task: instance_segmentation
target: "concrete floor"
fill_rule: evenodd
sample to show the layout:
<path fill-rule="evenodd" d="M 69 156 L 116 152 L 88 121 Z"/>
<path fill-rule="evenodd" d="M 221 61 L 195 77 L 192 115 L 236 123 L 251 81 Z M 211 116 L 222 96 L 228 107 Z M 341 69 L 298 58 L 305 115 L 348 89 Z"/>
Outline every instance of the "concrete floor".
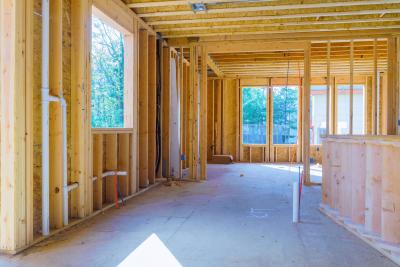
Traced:
<path fill-rule="evenodd" d="M 396 265 L 353 235 L 337 225 L 318 211 L 321 193 L 319 187 L 305 188 L 302 200 L 301 223 L 296 225 L 291 223 L 292 182 L 297 178 L 297 168 L 293 167 L 290 171 L 282 165 L 248 164 L 235 164 L 231 165 L 208 165 L 209 181 L 202 183 L 188 183 L 176 184 L 170 187 L 161 185 L 129 201 L 125 207 L 111 210 L 63 233 L 59 234 L 16 256 L 0 256 L 0 266 L 116 266 L 154 232 L 159 237 L 183 266 L 293 266 L 300 267 L 321 266 L 380 267 Z M 154 250 L 154 257 L 158 256 Z"/>

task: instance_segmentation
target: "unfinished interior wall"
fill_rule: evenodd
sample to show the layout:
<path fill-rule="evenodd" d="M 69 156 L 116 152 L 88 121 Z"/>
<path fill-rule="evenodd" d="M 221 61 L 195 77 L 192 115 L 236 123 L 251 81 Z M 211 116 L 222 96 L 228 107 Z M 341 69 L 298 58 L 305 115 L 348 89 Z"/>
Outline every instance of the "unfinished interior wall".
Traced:
<path fill-rule="evenodd" d="M 267 127 L 269 138 L 266 145 L 247 145 L 242 143 L 241 128 L 242 106 L 241 99 L 240 88 L 245 87 L 267 87 L 292 85 L 299 87 L 298 126 L 298 136 L 301 136 L 301 102 L 302 78 L 297 77 L 265 78 L 249 78 L 246 77 L 237 79 L 226 79 L 210 78 L 208 84 L 209 95 L 208 99 L 214 103 L 208 105 L 208 125 L 214 127 L 208 133 L 208 159 L 211 160 L 212 155 L 228 154 L 234 156 L 234 161 L 249 162 L 296 162 L 301 161 L 301 154 L 298 158 L 299 148 L 301 144 L 301 138 L 297 140 L 297 144 L 289 145 L 273 144 L 272 135 L 272 121 L 268 122 L 271 127 Z M 371 88 L 372 75 L 355 75 L 353 78 L 353 84 L 360 84 L 365 86 L 364 105 L 364 112 L 365 116 L 364 121 L 365 132 L 372 128 L 372 113 L 367 111 L 368 107 L 372 105 L 372 86 Z M 322 163 L 322 151 L 323 149 L 321 144 L 311 144 L 310 149 L 310 159 L 312 163 Z M 332 91 L 337 93 L 337 86 L 343 84 L 349 84 L 350 80 L 349 76 L 343 75 L 332 75 Z M 312 77 L 311 85 L 326 85 L 326 77 Z M 273 116 L 272 104 L 267 112 L 271 121 Z M 336 101 L 332 114 L 337 114 L 338 110 L 338 105 Z M 272 102 L 272 91 L 268 96 L 268 101 Z M 383 91 L 384 87 L 385 82 L 381 82 Z M 384 99 L 384 95 L 380 98 Z"/>
<path fill-rule="evenodd" d="M 400 138 L 393 136 L 346 136 L 331 136 L 324 141 L 324 153 L 322 199 L 321 209 L 329 216 L 372 245 L 384 254 L 398 263 L 400 259 L 395 252 L 398 248 L 397 244 L 400 242 L 400 236 L 398 232 L 400 213 L 396 208 L 399 204 L 400 187 L 398 181 L 399 165 L 395 163 L 400 153 L 399 146 Z"/>
<path fill-rule="evenodd" d="M 67 170 L 68 182 L 66 188 L 61 182 L 62 174 L 61 153 L 61 111 L 59 103 L 50 103 L 50 160 L 49 217 L 51 234 L 70 225 L 63 222 L 63 192 L 68 190 L 68 217 L 73 224 L 118 202 L 115 184 L 119 184 L 118 196 L 126 198 L 134 196 L 138 191 L 138 173 L 137 125 L 139 68 L 138 61 L 138 30 L 142 29 L 149 32 L 147 56 L 149 62 L 147 83 L 149 90 L 149 123 L 153 138 L 149 142 L 150 158 L 141 161 L 149 164 L 148 184 L 155 183 L 155 145 L 156 73 L 156 41 L 155 32 L 141 20 L 124 4 L 117 0 L 106 1 L 98 0 L 64 0 L 56 2 L 51 1 L 50 10 L 50 94 L 55 97 L 64 97 L 67 105 Z M 41 100 L 42 24 L 42 0 L 26 1 L 11 1 L 6 5 L 2 3 L 0 12 L 6 12 L 13 16 L 2 16 L 1 27 L 9 28 L 13 32 L 8 36 L 20 36 L 10 41 L 10 46 L 2 46 L 2 53 L 10 54 L 9 48 L 15 46 L 27 57 L 22 61 L 15 63 L 16 59 L 20 60 L 21 56 L 1 57 L 1 64 L 18 68 L 18 81 L 24 83 L 15 83 L 20 91 L 10 88 L 1 92 L 19 92 L 18 99 L 22 102 L 15 106 L 25 115 L 18 114 L 18 122 L 27 116 L 28 120 L 20 125 L 24 128 L 14 127 L 24 133 L 23 142 L 18 141 L 22 150 L 16 154 L 25 160 L 16 159 L 21 175 L 18 186 L 22 184 L 26 193 L 4 191 L 4 182 L 0 183 L 1 190 L 0 213 L 3 219 L 7 216 L 7 220 L 14 225 L 13 218 L 23 223 L 20 228 L 6 229 L 9 224 L 2 224 L 0 236 L 2 251 L 15 252 L 40 240 L 42 236 L 42 158 Z M 124 118 L 127 129 L 98 129 L 92 132 L 90 115 L 91 97 L 91 68 L 90 64 L 92 3 L 102 18 L 123 30 L 126 47 L 126 58 L 129 63 L 124 66 L 125 78 L 124 85 L 126 90 L 124 102 L 128 112 Z M 13 166 L 2 160 L 2 171 L 12 170 Z M 22 195 L 26 200 L 16 198 L 9 193 Z M 9 207 L 20 213 L 9 214 Z M 13 29 L 7 26 L 10 22 L 18 27 Z M 17 202 L 24 205 L 19 209 L 14 206 Z M 2 144 L 8 135 L 2 133 Z M 23 40 L 17 47 L 15 40 Z M 2 81 L 11 80 L 3 76 Z M 7 95 L 6 99 L 13 100 L 11 96 Z M 10 107 L 2 104 L 3 109 Z M 5 83 L 1 88 L 7 88 Z"/>

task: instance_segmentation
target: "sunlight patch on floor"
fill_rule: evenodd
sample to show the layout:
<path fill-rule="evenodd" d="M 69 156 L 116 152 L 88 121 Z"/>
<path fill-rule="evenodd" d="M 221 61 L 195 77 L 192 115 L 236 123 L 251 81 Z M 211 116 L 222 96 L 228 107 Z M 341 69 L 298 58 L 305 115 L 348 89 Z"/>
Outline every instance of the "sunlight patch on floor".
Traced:
<path fill-rule="evenodd" d="M 117 266 L 120 267 L 143 266 L 150 267 L 162 266 L 165 267 L 183 267 L 180 263 L 165 245 L 158 237 L 154 232 L 150 237 L 149 237 L 132 252 Z"/>

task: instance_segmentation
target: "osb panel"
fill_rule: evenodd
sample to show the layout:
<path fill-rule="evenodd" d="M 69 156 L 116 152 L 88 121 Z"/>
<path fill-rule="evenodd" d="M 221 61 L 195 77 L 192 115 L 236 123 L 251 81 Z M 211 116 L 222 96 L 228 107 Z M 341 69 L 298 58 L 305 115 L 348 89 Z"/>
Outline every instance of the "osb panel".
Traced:
<path fill-rule="evenodd" d="M 235 162 L 236 160 L 236 143 L 237 115 L 236 109 L 237 105 L 236 100 L 237 102 L 237 98 L 236 79 L 224 79 L 223 92 L 223 150 L 223 154 L 233 155 Z"/>
<path fill-rule="evenodd" d="M 243 153 L 242 157 L 240 158 L 242 158 L 242 162 L 249 162 L 250 160 L 250 148 L 247 146 L 243 146 L 243 150 L 242 148 Z"/>
<path fill-rule="evenodd" d="M 264 162 L 264 147 L 252 147 L 251 150 L 251 161 L 254 163 L 260 162 Z"/>
<path fill-rule="evenodd" d="M 276 162 L 289 162 L 289 147 L 279 147 L 277 146 L 275 147 L 276 151 Z"/>
<path fill-rule="evenodd" d="M 33 136 L 34 147 L 33 190 L 33 201 L 34 205 L 33 216 L 33 223 L 34 233 L 39 233 L 41 230 L 41 200 L 42 196 L 41 191 L 41 125 L 41 33 L 42 35 L 41 26 L 41 0 L 34 0 L 34 43 L 33 47 L 34 53 L 34 60 L 35 68 L 33 69 L 34 75 L 33 102 L 34 109 L 33 118 L 34 135 Z M 63 0 L 63 68 L 63 82 L 62 84 L 65 98 L 68 106 L 67 114 L 68 136 L 68 177 L 70 177 L 70 142 L 71 130 L 69 126 L 71 121 L 70 114 L 71 73 L 71 28 L 70 24 L 71 6 L 71 0 Z"/>

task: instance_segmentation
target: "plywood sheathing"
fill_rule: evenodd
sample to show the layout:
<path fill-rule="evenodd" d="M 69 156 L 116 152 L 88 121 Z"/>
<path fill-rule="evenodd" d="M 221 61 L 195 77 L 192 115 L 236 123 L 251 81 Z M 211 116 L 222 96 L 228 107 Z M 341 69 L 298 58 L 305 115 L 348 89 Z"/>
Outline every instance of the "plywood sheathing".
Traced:
<path fill-rule="evenodd" d="M 400 239 L 398 232 L 400 214 L 397 208 L 399 204 L 400 187 L 397 180 L 398 166 L 395 162 L 400 152 L 400 139 L 395 136 L 379 137 L 375 136 L 331 136 L 324 140 L 323 188 L 322 210 L 331 217 L 353 229 L 356 234 L 363 238 L 367 238 L 374 247 L 380 250 L 384 248 L 393 260 L 399 262 L 398 255 L 390 253 L 390 251 L 397 252 Z"/>

